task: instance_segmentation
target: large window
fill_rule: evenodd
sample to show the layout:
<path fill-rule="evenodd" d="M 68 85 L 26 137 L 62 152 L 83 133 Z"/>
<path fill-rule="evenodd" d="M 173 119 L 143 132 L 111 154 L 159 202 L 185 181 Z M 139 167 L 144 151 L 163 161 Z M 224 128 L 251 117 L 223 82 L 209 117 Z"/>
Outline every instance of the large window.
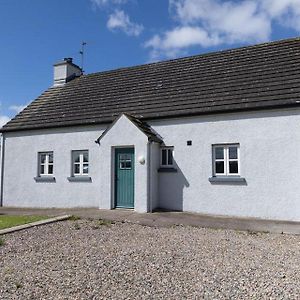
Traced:
<path fill-rule="evenodd" d="M 72 151 L 72 176 L 85 176 L 89 174 L 89 155 L 88 150 L 75 150 L 77 151 Z"/>
<path fill-rule="evenodd" d="M 173 161 L 173 147 L 164 147 L 162 148 L 161 149 L 161 167 L 173 167 L 174 162 Z"/>
<path fill-rule="evenodd" d="M 213 148 L 213 170 L 214 176 L 235 176 L 240 174 L 240 163 L 239 154 L 240 150 L 238 144 L 229 144 L 227 145 L 214 145 Z"/>
<path fill-rule="evenodd" d="M 53 165 L 54 167 L 53 158 L 53 152 L 40 152 L 39 155 L 39 176 L 53 176 Z"/>

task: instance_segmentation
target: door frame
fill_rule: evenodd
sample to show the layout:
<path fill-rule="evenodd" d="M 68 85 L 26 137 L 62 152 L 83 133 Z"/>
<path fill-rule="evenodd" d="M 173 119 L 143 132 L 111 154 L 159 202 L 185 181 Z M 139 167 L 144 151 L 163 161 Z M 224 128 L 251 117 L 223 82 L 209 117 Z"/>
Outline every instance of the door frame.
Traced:
<path fill-rule="evenodd" d="M 114 209 L 123 209 L 134 210 L 135 208 L 135 192 L 136 180 L 135 176 L 136 172 L 135 153 L 135 149 L 134 145 L 124 145 L 120 146 L 112 146 L 111 157 L 111 175 L 112 173 L 111 180 L 111 190 L 112 200 L 111 207 Z M 116 150 L 119 149 L 128 149 L 126 148 L 130 148 L 134 150 L 134 179 L 133 198 L 133 207 L 131 208 L 117 208 L 116 201 L 117 200 L 116 193 L 116 158 L 115 160 L 116 154 Z"/>

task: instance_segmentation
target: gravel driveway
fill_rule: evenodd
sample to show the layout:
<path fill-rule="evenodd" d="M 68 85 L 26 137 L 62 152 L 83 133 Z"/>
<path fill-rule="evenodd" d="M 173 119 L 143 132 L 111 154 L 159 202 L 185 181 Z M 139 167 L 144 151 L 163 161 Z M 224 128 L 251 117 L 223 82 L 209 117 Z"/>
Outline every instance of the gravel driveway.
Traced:
<path fill-rule="evenodd" d="M 0 299 L 157 299 L 300 299 L 300 236 L 265 234 L 258 234 L 221 230 L 204 229 L 189 227 L 157 228 L 126 224 L 101 225 L 98 221 L 88 221 L 81 220 L 62 222 L 30 229 L 5 236 L 5 245 L 0 247 Z"/>

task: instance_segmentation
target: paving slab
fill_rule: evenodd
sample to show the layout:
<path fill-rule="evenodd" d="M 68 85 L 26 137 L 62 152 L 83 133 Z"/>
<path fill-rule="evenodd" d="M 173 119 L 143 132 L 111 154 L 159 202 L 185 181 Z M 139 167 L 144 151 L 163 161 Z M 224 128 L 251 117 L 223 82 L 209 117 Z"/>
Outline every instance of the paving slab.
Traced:
<path fill-rule="evenodd" d="M 296 234 L 300 234 L 300 222 L 271 220 L 266 220 L 254 218 L 244 218 L 221 216 L 182 212 L 162 212 L 162 211 L 150 213 L 137 213 L 132 210 L 117 209 L 111 210 L 104 210 L 96 208 L 53 209 L 55 208 L 45 209 L 24 208 L 4 207 L 0 207 L 0 214 L 17 215 L 44 215 L 48 216 L 73 215 L 87 219 L 102 219 L 112 221 L 133 223 L 148 226 L 162 227 L 179 226 L 181 225 L 188 226 L 229 229 L 245 231 L 253 231 L 277 233 Z"/>

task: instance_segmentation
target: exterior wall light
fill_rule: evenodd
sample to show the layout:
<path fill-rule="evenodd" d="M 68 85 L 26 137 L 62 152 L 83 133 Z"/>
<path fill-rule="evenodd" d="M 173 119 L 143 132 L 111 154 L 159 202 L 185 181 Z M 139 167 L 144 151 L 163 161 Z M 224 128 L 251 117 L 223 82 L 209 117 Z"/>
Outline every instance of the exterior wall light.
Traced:
<path fill-rule="evenodd" d="M 138 157 L 138 162 L 143 165 L 145 164 L 145 157 L 142 155 Z"/>

